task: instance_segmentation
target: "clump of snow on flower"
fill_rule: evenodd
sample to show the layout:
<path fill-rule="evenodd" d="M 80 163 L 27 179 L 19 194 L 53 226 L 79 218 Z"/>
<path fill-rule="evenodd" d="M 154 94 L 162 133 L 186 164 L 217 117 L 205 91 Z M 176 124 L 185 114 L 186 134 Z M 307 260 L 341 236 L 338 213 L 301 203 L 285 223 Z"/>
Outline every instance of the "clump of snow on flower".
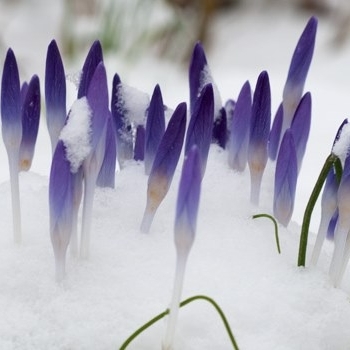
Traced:
<path fill-rule="evenodd" d="M 335 155 L 339 157 L 343 164 L 345 160 L 345 159 L 349 152 L 350 148 L 350 124 L 348 123 L 343 126 L 343 127 L 340 134 L 339 139 L 334 143 L 332 151 Z"/>
<path fill-rule="evenodd" d="M 208 64 L 206 65 L 205 65 L 201 73 L 200 79 L 200 83 L 199 92 L 200 93 L 204 87 L 204 86 L 208 84 L 212 84 L 213 88 L 214 96 L 214 118 L 221 114 L 219 114 L 222 107 L 222 102 L 220 93 L 217 86 L 212 77 L 212 75 Z"/>
<path fill-rule="evenodd" d="M 122 83 L 119 88 L 118 92 L 119 94 L 118 107 L 125 113 L 125 117 L 131 122 L 139 125 L 144 123 L 145 113 L 148 107 L 149 107 L 150 99 L 148 94 L 126 84 Z"/>
<path fill-rule="evenodd" d="M 90 142 L 91 136 L 91 121 L 92 113 L 86 97 L 84 97 L 75 101 L 72 106 L 66 124 L 63 128 L 60 135 L 60 140 L 62 140 L 65 146 L 67 159 L 69 160 L 71 167 L 71 172 L 76 173 L 84 160 L 90 152 L 91 148 Z"/>
<path fill-rule="evenodd" d="M 70 82 L 78 89 L 79 87 L 80 81 L 81 83 L 82 70 L 80 70 L 75 72 L 66 74 L 66 80 Z"/>

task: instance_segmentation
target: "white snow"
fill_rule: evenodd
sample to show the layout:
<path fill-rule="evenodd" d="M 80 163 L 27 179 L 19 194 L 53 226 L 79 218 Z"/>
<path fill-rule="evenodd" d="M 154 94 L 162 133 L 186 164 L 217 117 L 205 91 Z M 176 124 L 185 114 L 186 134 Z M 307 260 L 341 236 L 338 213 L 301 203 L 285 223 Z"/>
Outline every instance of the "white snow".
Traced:
<path fill-rule="evenodd" d="M 343 165 L 345 160 L 349 152 L 350 148 L 350 127 L 349 123 L 346 123 L 342 128 L 339 138 L 334 144 L 332 150 L 333 153 L 338 156 L 338 157 L 342 162 Z"/>
<path fill-rule="evenodd" d="M 184 280 L 183 299 L 196 294 L 203 294 L 213 297 L 225 312 L 240 349 L 317 350 L 348 350 L 350 342 L 350 273 L 348 269 L 340 288 L 333 288 L 327 275 L 334 246 L 329 241 L 324 244 L 317 267 L 296 267 L 302 217 L 308 199 L 325 159 L 329 155 L 336 131 L 350 110 L 350 42 L 341 48 L 333 45 L 334 23 L 330 17 L 321 16 L 319 22 L 315 53 L 305 87 L 313 95 L 313 112 L 310 137 L 298 182 L 294 215 L 288 228 L 279 227 L 281 254 L 277 253 L 272 223 L 267 218 L 251 219 L 254 213 L 272 213 L 274 164 L 269 163 L 264 174 L 259 208 L 249 205 L 250 182 L 248 168 L 241 174 L 233 172 L 227 165 L 227 153 L 215 146 L 211 147 L 205 176 L 203 181 L 195 241 L 190 254 Z M 5 147 L 0 139 L 0 350 L 101 350 L 118 349 L 127 337 L 146 321 L 168 307 L 171 298 L 175 266 L 175 252 L 173 232 L 177 193 L 182 162 L 181 158 L 168 194 L 157 211 L 149 235 L 141 234 L 139 230 L 146 201 L 147 180 L 142 163 L 130 161 L 116 176 L 116 189 L 96 189 L 91 234 L 91 257 L 84 262 L 67 256 L 67 276 L 62 285 L 56 285 L 54 275 L 54 259 L 49 233 L 48 181 L 51 159 L 50 143 L 45 123 L 42 118 L 31 172 L 19 174 L 22 215 L 22 246 L 13 244 L 10 185 Z M 227 11 L 214 21 L 211 28 L 211 44 L 205 52 L 224 103 L 229 98 L 236 98 L 242 85 L 248 79 L 253 87 L 261 70 L 268 70 L 271 83 L 273 110 L 279 105 L 292 53 L 309 16 L 277 4 L 273 10 L 263 6 L 264 1 L 254 7 Z M 4 25 L 1 40 L 2 48 L 12 47 L 17 57 L 22 81 L 36 72 L 43 83 L 46 49 L 51 39 L 59 35 L 59 2 L 52 0 L 17 1 L 14 9 L 9 2 L 1 2 L 0 19 Z M 158 82 L 161 86 L 164 103 L 173 109 L 179 102 L 188 101 L 188 67 L 161 59 L 145 50 L 133 64 L 117 52 L 105 56 L 108 78 L 117 70 L 124 83 L 150 93 Z M 199 301 L 180 309 L 175 341 L 175 350 L 227 350 L 232 348 L 219 317 L 209 304 Z M 162 320 L 140 335 L 128 348 L 142 350 L 160 349 L 167 323 Z M 319 205 L 312 219 L 307 258 L 312 250 L 320 217 Z M 88 48 L 72 62 L 63 57 L 67 71 L 77 71 L 82 67 Z M 75 100 L 76 88 L 70 90 L 67 101 Z"/>
<path fill-rule="evenodd" d="M 92 113 L 86 97 L 82 97 L 74 102 L 69 113 L 66 125 L 63 128 L 58 139 L 62 140 L 65 146 L 66 154 L 68 161 L 70 162 L 71 172 L 76 173 L 91 150 L 91 121 Z"/>

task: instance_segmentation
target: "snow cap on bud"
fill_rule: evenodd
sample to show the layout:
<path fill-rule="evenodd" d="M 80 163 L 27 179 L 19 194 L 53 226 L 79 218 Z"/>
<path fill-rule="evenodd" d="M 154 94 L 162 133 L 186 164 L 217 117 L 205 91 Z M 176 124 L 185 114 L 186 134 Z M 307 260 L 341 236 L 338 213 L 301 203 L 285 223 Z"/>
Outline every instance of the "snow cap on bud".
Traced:
<path fill-rule="evenodd" d="M 292 132 L 289 128 L 285 133 L 283 137 L 277 159 L 275 176 L 274 193 L 273 211 L 276 218 L 282 225 L 287 226 L 291 218 L 293 212 L 298 171 L 297 168 L 297 162 L 294 138 Z"/>
<path fill-rule="evenodd" d="M 34 153 L 35 146 L 38 132 L 40 117 L 40 85 L 38 76 L 34 75 L 30 81 L 27 89 L 26 95 L 23 102 L 22 109 L 22 138 L 20 148 L 19 169 L 26 171 L 30 169 Z"/>
<path fill-rule="evenodd" d="M 60 53 L 56 41 L 52 40 L 47 49 L 45 76 L 45 96 L 46 116 L 46 120 L 51 142 L 52 152 L 53 153 L 55 148 L 61 131 L 64 125 L 67 116 L 66 105 L 66 80 L 64 68 Z"/>

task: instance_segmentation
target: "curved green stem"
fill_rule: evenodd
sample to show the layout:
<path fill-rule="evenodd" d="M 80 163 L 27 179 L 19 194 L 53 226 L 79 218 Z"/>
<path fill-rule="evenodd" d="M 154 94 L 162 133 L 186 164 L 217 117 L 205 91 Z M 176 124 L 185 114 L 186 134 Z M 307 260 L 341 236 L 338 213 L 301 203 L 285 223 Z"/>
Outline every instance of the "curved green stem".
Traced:
<path fill-rule="evenodd" d="M 232 332 L 228 322 L 223 312 L 217 303 L 211 298 L 204 295 L 196 295 L 185 300 L 180 303 L 180 308 L 196 300 L 205 300 L 212 304 L 216 310 L 219 314 L 223 322 L 230 339 L 233 347 L 235 350 L 239 350 L 239 349 Z M 139 335 L 145 330 L 158 321 L 163 318 L 169 313 L 169 309 L 167 309 L 150 320 L 134 332 L 121 346 L 119 350 L 125 350 L 128 345 Z"/>
<path fill-rule="evenodd" d="M 268 218 L 274 223 L 275 231 L 275 236 L 278 253 L 281 254 L 280 244 L 279 239 L 278 231 L 278 227 L 276 219 L 272 216 L 268 214 L 257 214 L 252 216 L 253 219 L 258 218 L 264 217 Z"/>
<path fill-rule="evenodd" d="M 340 179 L 342 170 L 341 169 L 341 164 L 339 158 L 335 154 L 331 153 L 327 158 L 320 173 L 310 197 L 305 210 L 303 220 L 300 239 L 298 261 L 298 266 L 305 266 L 307 245 L 308 235 L 311 217 L 311 215 L 318 197 L 329 172 L 329 171 L 333 165 L 335 168 L 337 178 Z"/>

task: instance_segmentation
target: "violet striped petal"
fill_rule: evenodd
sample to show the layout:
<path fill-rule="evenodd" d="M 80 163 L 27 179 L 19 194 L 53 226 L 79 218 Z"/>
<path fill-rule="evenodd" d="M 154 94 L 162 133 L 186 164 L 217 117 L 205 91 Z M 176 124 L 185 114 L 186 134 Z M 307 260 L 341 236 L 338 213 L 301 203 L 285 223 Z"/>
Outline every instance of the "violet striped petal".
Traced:
<path fill-rule="evenodd" d="M 169 122 L 161 141 L 156 154 L 148 180 L 147 197 L 147 204 L 141 226 L 141 231 L 146 233 L 149 232 L 150 227 L 157 209 L 169 190 L 180 155 L 183 144 L 186 126 L 186 103 L 180 103 L 175 110 Z"/>
<path fill-rule="evenodd" d="M 22 135 L 21 106 L 20 83 L 18 68 L 16 59 L 13 50 L 8 48 L 4 64 L 1 85 L 1 110 L 2 132 L 3 141 L 8 152 L 13 150 L 18 154 Z"/>
<path fill-rule="evenodd" d="M 283 122 L 283 107 L 282 103 L 281 103 L 278 108 L 275 115 L 270 132 L 268 142 L 268 155 L 271 160 L 276 160 L 278 149 L 280 143 L 282 126 Z"/>
<path fill-rule="evenodd" d="M 283 134 L 286 129 L 290 127 L 296 109 L 298 105 L 303 92 L 305 82 L 309 69 L 313 55 L 317 28 L 317 20 L 315 17 L 311 17 L 299 39 L 292 57 L 288 74 L 283 93 L 283 99 L 284 119 L 282 133 Z"/>
<path fill-rule="evenodd" d="M 87 95 L 90 83 L 93 77 L 95 70 L 101 61 L 103 63 L 103 56 L 101 43 L 97 39 L 91 46 L 86 58 L 82 69 L 82 73 L 79 86 L 77 98 L 80 98 Z"/>
<path fill-rule="evenodd" d="M 26 171 L 30 169 L 32 162 L 38 132 L 40 117 L 40 110 L 41 106 L 40 101 L 40 84 L 38 76 L 34 75 L 30 81 L 27 90 L 26 96 L 23 103 L 22 110 L 22 138 L 20 147 L 19 166 L 20 170 Z"/>
<path fill-rule="evenodd" d="M 243 86 L 240 92 L 233 110 L 230 128 L 230 135 L 228 145 L 228 164 L 233 169 L 241 172 L 245 169 L 247 161 L 247 156 L 249 141 L 249 137 L 252 108 L 252 103 L 251 88 L 248 80 Z"/>
<path fill-rule="evenodd" d="M 274 195 L 273 210 L 275 218 L 283 225 L 287 226 L 291 218 L 294 207 L 295 195 L 297 180 L 297 162 L 295 144 L 292 131 L 289 128 L 285 133 L 282 140 L 276 163 L 276 167 L 274 189 Z"/>
<path fill-rule="evenodd" d="M 265 169 L 267 161 L 267 143 L 270 130 L 271 116 L 271 96 L 268 72 L 264 71 L 259 75 L 253 97 L 252 111 L 250 129 L 250 134 L 248 150 L 248 163 L 250 171 L 251 181 L 251 202 L 257 205 L 259 202 L 261 184 L 263 173 Z"/>
<path fill-rule="evenodd" d="M 190 119 L 186 136 L 185 147 L 185 156 L 189 152 L 193 145 L 197 145 L 200 156 L 202 175 L 203 178 L 205 172 L 209 149 L 211 141 L 214 116 L 214 96 L 212 84 L 208 84 L 203 89 L 201 94 L 195 104 L 193 113 Z"/>
<path fill-rule="evenodd" d="M 51 141 L 52 153 L 54 152 L 60 133 L 64 125 L 67 116 L 66 103 L 66 81 L 64 68 L 59 50 L 56 41 L 52 40 L 48 47 L 46 59 L 45 76 L 45 95 L 46 117 L 46 121 Z"/>
<path fill-rule="evenodd" d="M 145 127 L 141 124 L 137 126 L 136 131 L 135 141 L 134 154 L 134 160 L 138 161 L 142 161 L 144 160 L 145 144 Z"/>
<path fill-rule="evenodd" d="M 65 152 L 65 147 L 62 140 L 60 140 L 57 145 L 53 157 L 50 174 L 49 189 L 50 226 L 50 235 L 55 257 L 56 269 L 56 279 L 59 283 L 63 279 L 65 272 L 65 263 L 67 247 L 69 243 L 73 225 L 74 200 L 74 190 L 73 186 L 74 182 L 74 175 L 70 170 L 71 166 L 69 161 L 67 160 Z"/>
<path fill-rule="evenodd" d="M 311 95 L 308 91 L 302 98 L 296 110 L 291 126 L 293 133 L 297 153 L 298 171 L 299 173 L 301 167 L 303 158 L 305 153 L 307 143 L 311 124 L 311 114 L 312 104 Z"/>
<path fill-rule="evenodd" d="M 102 163 L 97 180 L 96 184 L 100 187 L 107 187 L 114 188 L 115 186 L 116 159 L 116 147 L 115 132 L 111 116 L 109 113 L 107 121 L 106 140 L 104 157 Z"/>
<path fill-rule="evenodd" d="M 165 116 L 163 100 L 161 90 L 158 84 L 157 84 L 152 95 L 147 115 L 145 131 L 145 173 L 148 174 L 150 173 L 155 156 L 159 145 L 164 133 L 165 129 Z"/>

